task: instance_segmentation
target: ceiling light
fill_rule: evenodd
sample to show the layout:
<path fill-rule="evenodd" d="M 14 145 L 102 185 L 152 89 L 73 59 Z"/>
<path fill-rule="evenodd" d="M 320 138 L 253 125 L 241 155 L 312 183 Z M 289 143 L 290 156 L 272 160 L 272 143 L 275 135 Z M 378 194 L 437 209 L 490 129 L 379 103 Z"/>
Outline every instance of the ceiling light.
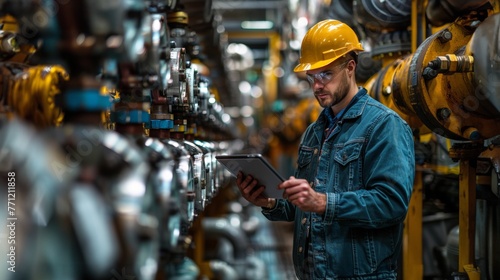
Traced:
<path fill-rule="evenodd" d="M 242 21 L 241 26 L 244 29 L 258 29 L 263 30 L 268 29 L 272 29 L 274 24 L 270 21 Z"/>

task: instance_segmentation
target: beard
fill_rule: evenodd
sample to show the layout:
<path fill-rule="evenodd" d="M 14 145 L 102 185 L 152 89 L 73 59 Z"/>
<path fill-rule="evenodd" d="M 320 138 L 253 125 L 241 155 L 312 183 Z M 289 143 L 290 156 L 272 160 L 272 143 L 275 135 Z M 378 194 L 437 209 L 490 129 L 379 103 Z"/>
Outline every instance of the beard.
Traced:
<path fill-rule="evenodd" d="M 331 107 L 338 104 L 343 101 L 348 94 L 351 86 L 349 80 L 345 71 L 341 71 L 339 78 L 338 76 L 339 81 L 337 89 L 332 93 L 325 91 L 324 89 L 314 92 L 315 97 L 322 108 L 326 108 Z M 329 98 L 320 98 L 319 94 L 320 95 L 328 95 Z"/>

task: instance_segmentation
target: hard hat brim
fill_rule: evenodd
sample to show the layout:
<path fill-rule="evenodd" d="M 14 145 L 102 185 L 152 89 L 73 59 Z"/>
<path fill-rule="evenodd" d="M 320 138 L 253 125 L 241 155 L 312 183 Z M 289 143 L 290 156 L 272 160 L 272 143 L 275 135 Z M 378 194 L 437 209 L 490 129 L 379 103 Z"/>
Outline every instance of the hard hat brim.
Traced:
<path fill-rule="evenodd" d="M 312 63 L 300 63 L 295 67 L 293 71 L 296 72 L 301 72 L 305 71 L 318 69 L 328 65 L 336 60 L 335 58 L 333 59 L 327 60 L 323 60 L 316 63 L 310 64 Z"/>

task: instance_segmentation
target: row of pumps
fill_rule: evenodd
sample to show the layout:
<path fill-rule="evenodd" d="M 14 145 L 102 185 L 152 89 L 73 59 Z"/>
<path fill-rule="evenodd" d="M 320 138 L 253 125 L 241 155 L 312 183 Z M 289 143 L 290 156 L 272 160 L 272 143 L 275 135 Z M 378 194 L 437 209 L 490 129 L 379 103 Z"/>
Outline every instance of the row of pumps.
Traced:
<path fill-rule="evenodd" d="M 217 163 L 215 155 L 230 153 L 243 148 L 237 129 L 225 112 L 213 80 L 201 73 L 206 67 L 198 60 L 202 48 L 195 32 L 188 30 L 189 17 L 177 1 L 156 0 L 14 1 L 0 1 L 0 39 L 1 75 L 0 164 L 2 187 L 8 182 L 8 188 L 2 188 L 0 216 L 9 227 L 2 231 L 2 246 L 1 279 L 37 279 L 58 280 L 81 279 L 197 279 L 201 271 L 187 254 L 194 246 L 191 230 L 196 219 L 231 178 Z M 225 219 L 207 219 L 203 229 L 243 244 L 244 234 L 235 239 L 238 228 L 218 229 Z M 235 268 L 220 261 L 211 272 L 239 277 Z M 204 24 L 215 43 L 218 39 L 212 21 Z M 204 1 L 184 1 L 195 9 Z"/>

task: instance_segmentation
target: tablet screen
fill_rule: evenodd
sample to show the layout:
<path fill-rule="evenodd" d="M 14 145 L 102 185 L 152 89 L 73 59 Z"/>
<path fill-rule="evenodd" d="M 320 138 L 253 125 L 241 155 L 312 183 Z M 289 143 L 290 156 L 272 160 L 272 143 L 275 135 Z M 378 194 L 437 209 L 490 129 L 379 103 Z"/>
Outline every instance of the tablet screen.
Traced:
<path fill-rule="evenodd" d="M 273 198 L 282 198 L 283 190 L 278 189 L 277 186 L 285 180 L 261 154 L 235 154 L 233 155 L 219 155 L 215 157 L 233 176 L 237 176 L 238 172 L 242 171 L 244 175 L 250 175 L 258 180 L 259 184 L 265 186 L 264 194 L 268 197 Z"/>

